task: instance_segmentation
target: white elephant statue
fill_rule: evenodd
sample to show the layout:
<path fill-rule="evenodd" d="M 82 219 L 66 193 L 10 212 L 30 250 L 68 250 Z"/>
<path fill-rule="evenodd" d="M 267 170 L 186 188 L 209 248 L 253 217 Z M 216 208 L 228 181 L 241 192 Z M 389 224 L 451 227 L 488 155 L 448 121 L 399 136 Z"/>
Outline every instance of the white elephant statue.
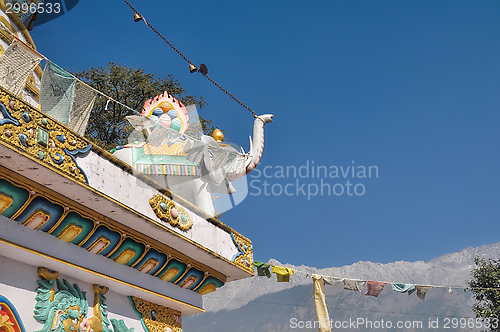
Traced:
<path fill-rule="evenodd" d="M 250 149 L 248 153 L 240 153 L 234 148 L 229 145 L 222 143 L 223 135 L 217 129 L 212 136 L 203 135 L 194 141 L 189 134 L 190 119 L 186 107 L 166 92 L 161 95 L 147 101 L 143 108 L 142 114 L 156 122 L 155 127 L 161 125 L 168 128 L 169 133 L 178 134 L 164 140 L 155 146 L 147 142 L 135 142 L 112 150 L 113 155 L 130 165 L 138 172 L 146 175 L 169 190 L 194 204 L 200 209 L 212 216 L 216 215 L 212 194 L 217 193 L 234 194 L 235 190 L 231 183 L 254 170 L 262 156 L 264 141 L 264 124 L 272 122 L 273 115 L 267 114 L 256 117 L 253 126 L 253 136 L 250 140 Z M 151 139 L 154 135 L 155 130 L 145 129 Z"/>

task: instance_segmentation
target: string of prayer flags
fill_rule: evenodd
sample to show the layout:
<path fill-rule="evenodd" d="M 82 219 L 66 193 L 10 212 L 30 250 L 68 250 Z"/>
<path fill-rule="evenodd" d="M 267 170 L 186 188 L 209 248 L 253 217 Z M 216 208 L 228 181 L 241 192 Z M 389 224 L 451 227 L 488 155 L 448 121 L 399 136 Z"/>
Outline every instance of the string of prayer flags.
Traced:
<path fill-rule="evenodd" d="M 382 291 L 386 283 L 387 282 L 375 281 L 368 281 L 367 284 L 367 291 L 364 295 L 378 297 Z"/>
<path fill-rule="evenodd" d="M 322 275 L 312 274 L 313 283 L 313 287 L 314 299 L 315 307 L 319 324 L 319 332 L 331 332 L 329 315 L 328 312 L 325 300 L 324 283 L 324 279 Z"/>
<path fill-rule="evenodd" d="M 27 78 L 33 71 L 43 58 L 41 55 L 22 42 L 15 38 L 12 43 L 7 48 L 0 58 L 0 85 L 16 96 L 20 94 L 26 83 Z"/>
<path fill-rule="evenodd" d="M 95 90 L 86 84 L 79 80 L 76 80 L 75 85 L 75 91 L 70 113 L 70 120 L 68 124 L 69 128 L 76 132 L 79 135 L 83 136 L 87 127 L 92 109 L 95 101 L 96 95 Z"/>
<path fill-rule="evenodd" d="M 277 281 L 280 282 L 289 282 L 290 280 L 290 276 L 294 274 L 294 270 L 293 270 L 289 268 L 276 266 L 272 266 L 272 272 L 276 274 L 277 276 Z"/>
<path fill-rule="evenodd" d="M 414 292 L 416 291 L 416 286 L 413 284 L 394 283 L 391 283 L 392 288 L 396 291 L 402 293 L 408 292 L 408 295 L 410 295 Z"/>
<path fill-rule="evenodd" d="M 66 71 L 51 61 L 48 60 L 44 70 L 41 82 L 40 96 L 39 101 L 41 106 L 41 110 L 48 115 L 61 122 L 67 124 L 71 122 L 71 112 L 75 91 L 75 83 L 76 79 Z"/>
<path fill-rule="evenodd" d="M 271 265 L 269 264 L 257 261 L 254 261 L 254 266 L 257 268 L 258 276 L 266 276 L 269 278 L 271 277 L 271 273 L 270 269 Z"/>
<path fill-rule="evenodd" d="M 452 288 L 464 288 L 462 287 L 429 285 L 420 285 L 401 283 L 393 283 L 382 281 L 363 280 L 329 276 L 317 275 L 321 277 L 322 283 L 334 286 L 343 283 L 345 290 L 361 291 L 365 284 L 367 287 L 366 296 L 371 296 L 378 297 L 383 290 L 386 284 L 390 283 L 393 290 L 400 293 L 408 293 L 409 296 L 415 292 L 417 296 L 420 300 L 424 301 L 428 292 L 432 288 L 447 288 L 449 293 L 452 293 Z M 254 264 L 257 268 L 259 277 L 265 275 L 270 277 L 270 273 L 266 275 L 264 271 L 260 272 L 260 268 L 272 266 L 272 272 L 277 274 L 278 282 L 288 282 L 290 275 L 292 275 L 296 272 L 304 273 L 307 279 L 309 276 L 313 277 L 313 284 L 316 277 L 308 273 L 300 271 L 294 271 L 293 269 L 271 265 L 260 262 L 254 261 Z"/>

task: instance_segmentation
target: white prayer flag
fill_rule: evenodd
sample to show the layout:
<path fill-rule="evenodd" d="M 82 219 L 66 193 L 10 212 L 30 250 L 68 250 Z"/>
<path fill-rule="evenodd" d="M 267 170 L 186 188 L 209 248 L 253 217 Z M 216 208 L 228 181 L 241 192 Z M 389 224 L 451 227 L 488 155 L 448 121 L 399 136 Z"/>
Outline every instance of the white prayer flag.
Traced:
<path fill-rule="evenodd" d="M 26 83 L 27 78 L 33 71 L 42 59 L 42 56 L 20 41 L 15 38 L 13 41 L 5 51 L 0 58 L 0 85 L 16 96 L 20 94 Z"/>
<path fill-rule="evenodd" d="M 147 142 L 149 144 L 156 147 L 160 147 L 163 143 L 168 133 L 168 128 L 160 124 L 158 124 L 158 125 L 152 132 L 149 136 Z"/>
<path fill-rule="evenodd" d="M 135 129 L 140 130 L 146 129 L 152 127 L 156 124 L 156 122 L 148 117 L 144 116 L 135 116 L 131 115 L 133 116 L 126 116 L 126 118 Z"/>
<path fill-rule="evenodd" d="M 77 133 L 82 136 L 85 134 L 86 127 L 87 127 L 96 96 L 95 90 L 86 84 L 80 81 L 81 80 L 76 80 L 75 85 L 75 92 L 73 101 L 70 113 L 70 120 L 68 126 Z"/>

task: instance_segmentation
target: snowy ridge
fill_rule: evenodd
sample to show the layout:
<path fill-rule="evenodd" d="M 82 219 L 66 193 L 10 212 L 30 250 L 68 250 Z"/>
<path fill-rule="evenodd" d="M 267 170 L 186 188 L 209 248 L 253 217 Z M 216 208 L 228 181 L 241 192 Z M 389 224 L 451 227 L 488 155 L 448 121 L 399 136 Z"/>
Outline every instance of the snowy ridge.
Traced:
<path fill-rule="evenodd" d="M 385 264 L 362 261 L 347 266 L 319 269 L 303 265 L 297 266 L 282 263 L 274 259 L 269 259 L 268 264 L 288 267 L 297 271 L 289 283 L 278 283 L 274 274 L 270 279 L 266 277 L 256 277 L 230 282 L 215 292 L 204 296 L 204 305 L 207 312 L 216 312 L 222 310 L 234 310 L 261 296 L 277 292 L 300 285 L 312 284 L 311 278 L 305 278 L 305 273 L 314 273 L 331 276 L 381 281 L 452 286 L 465 286 L 465 282 L 470 278 L 470 272 L 474 264 L 474 258 L 478 256 L 489 258 L 497 258 L 500 254 L 500 243 L 485 245 L 475 248 L 470 247 L 458 252 L 444 255 L 426 262 L 421 261 L 411 262 L 401 261 Z"/>

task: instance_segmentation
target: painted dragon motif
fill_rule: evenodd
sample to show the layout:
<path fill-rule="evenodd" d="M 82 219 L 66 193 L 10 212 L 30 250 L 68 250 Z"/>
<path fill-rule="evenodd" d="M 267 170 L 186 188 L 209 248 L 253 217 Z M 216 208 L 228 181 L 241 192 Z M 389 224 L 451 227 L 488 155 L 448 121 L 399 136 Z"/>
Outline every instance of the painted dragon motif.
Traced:
<path fill-rule="evenodd" d="M 107 305 L 105 303 L 106 299 L 104 295 L 109 288 L 93 284 L 94 297 L 93 316 L 87 319 L 88 309 L 88 303 L 86 297 L 86 292 L 82 292 L 77 284 L 72 285 L 65 279 L 62 280 L 58 279 L 58 272 L 49 270 L 45 268 L 39 268 L 38 273 L 39 277 L 38 284 L 34 314 L 34 318 L 44 325 L 41 329 L 34 332 L 127 332 L 133 332 L 134 328 L 127 328 L 123 320 L 108 319 Z"/>

